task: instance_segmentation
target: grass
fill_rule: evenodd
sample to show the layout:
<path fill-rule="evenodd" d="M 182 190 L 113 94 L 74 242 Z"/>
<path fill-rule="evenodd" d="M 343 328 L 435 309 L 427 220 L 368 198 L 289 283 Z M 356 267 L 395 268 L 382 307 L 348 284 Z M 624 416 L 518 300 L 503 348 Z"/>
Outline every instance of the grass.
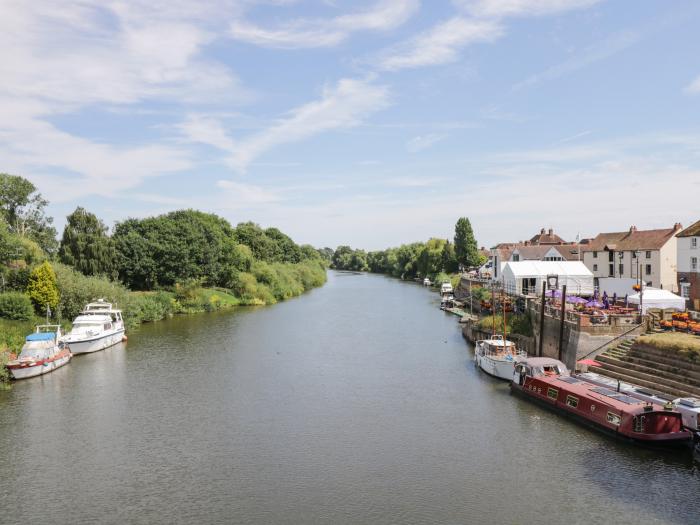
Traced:
<path fill-rule="evenodd" d="M 700 337 L 690 334 L 674 332 L 676 333 L 659 333 L 644 335 L 640 336 L 637 340 L 639 344 L 643 344 L 657 349 L 679 354 L 693 361 L 700 361 Z"/>

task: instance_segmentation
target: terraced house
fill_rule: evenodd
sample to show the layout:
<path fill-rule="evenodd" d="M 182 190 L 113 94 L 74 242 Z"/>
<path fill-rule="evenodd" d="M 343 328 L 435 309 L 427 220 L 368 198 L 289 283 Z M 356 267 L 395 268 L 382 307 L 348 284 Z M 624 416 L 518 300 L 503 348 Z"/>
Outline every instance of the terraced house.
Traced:
<path fill-rule="evenodd" d="M 700 221 L 697 222 L 677 234 L 677 270 L 678 286 L 681 296 L 687 299 L 689 308 L 696 310 L 700 310 Z"/>
<path fill-rule="evenodd" d="M 621 232 L 600 233 L 582 248 L 583 262 L 593 272 L 595 284 L 600 290 L 621 295 L 632 292 L 631 287 L 641 279 L 647 286 L 678 292 L 679 287 L 677 279 L 677 235 L 682 229 L 681 223 L 675 223 L 672 228 L 648 230 L 639 230 L 633 225 L 629 230 Z"/>

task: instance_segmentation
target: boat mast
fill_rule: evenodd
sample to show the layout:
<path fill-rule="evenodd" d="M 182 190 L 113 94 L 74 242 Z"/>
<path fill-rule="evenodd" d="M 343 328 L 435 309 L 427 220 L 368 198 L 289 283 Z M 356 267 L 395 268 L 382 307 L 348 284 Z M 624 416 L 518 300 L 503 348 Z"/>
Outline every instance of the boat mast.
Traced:
<path fill-rule="evenodd" d="M 508 350 L 506 344 L 507 336 L 506 306 L 505 295 L 505 283 L 503 283 L 501 299 L 502 300 L 503 322 L 503 333 L 504 349 Z"/>
<path fill-rule="evenodd" d="M 492 288 L 491 300 L 492 322 L 492 339 L 494 338 L 495 334 L 495 313 L 496 315 L 495 308 L 495 281 L 492 281 Z"/>

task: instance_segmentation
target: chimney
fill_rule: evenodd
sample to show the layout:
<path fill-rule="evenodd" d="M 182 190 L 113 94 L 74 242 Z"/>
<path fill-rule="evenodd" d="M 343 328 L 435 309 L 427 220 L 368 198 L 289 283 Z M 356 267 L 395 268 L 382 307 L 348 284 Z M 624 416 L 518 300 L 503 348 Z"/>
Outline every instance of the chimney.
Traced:
<path fill-rule="evenodd" d="M 541 235 L 544 235 L 545 234 L 545 230 L 543 227 L 540 232 Z"/>
<path fill-rule="evenodd" d="M 551 227 L 548 231 L 549 236 L 552 236 L 553 234 L 553 230 Z"/>
<path fill-rule="evenodd" d="M 637 227 L 633 225 L 630 228 L 630 233 L 638 232 L 637 231 Z"/>
<path fill-rule="evenodd" d="M 673 229 L 675 230 L 673 231 L 678 231 L 682 230 L 682 224 L 678 222 L 676 224 L 675 222 Z"/>

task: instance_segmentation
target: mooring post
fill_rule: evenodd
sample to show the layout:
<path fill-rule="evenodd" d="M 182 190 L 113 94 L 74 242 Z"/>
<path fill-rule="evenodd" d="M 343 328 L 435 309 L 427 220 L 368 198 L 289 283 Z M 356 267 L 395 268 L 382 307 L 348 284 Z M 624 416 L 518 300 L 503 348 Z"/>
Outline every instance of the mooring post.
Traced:
<path fill-rule="evenodd" d="M 542 285 L 542 293 L 540 313 L 540 325 L 539 336 L 538 357 L 543 357 L 543 338 L 544 326 L 545 310 L 546 290 L 547 284 L 545 280 L 543 280 Z"/>
<path fill-rule="evenodd" d="M 560 323 L 559 346 L 559 360 L 562 361 L 563 354 L 564 334 L 565 319 L 566 307 L 566 285 L 563 285 L 562 289 L 561 304 L 561 319 Z"/>

